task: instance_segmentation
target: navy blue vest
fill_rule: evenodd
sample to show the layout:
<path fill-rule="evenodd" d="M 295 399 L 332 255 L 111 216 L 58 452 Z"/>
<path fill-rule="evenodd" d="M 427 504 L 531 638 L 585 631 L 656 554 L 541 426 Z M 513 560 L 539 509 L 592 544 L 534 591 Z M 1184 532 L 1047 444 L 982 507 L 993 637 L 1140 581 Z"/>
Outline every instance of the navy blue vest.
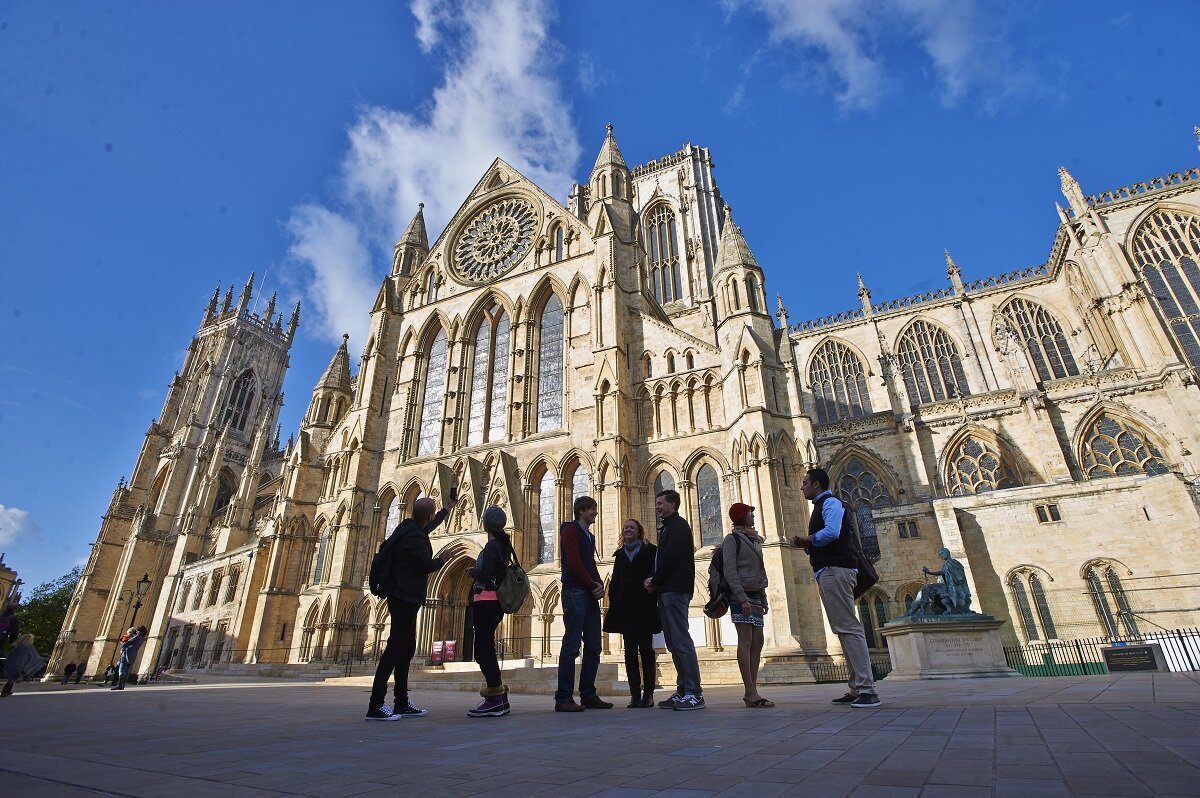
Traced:
<path fill-rule="evenodd" d="M 849 529 L 848 520 L 844 514 L 839 537 L 824 546 L 811 546 L 808 555 L 814 572 L 828 566 L 836 566 L 853 569 L 858 567 L 857 559 L 849 541 L 853 532 Z M 813 503 L 808 529 L 809 537 L 825 527 L 822 511 L 823 504 L 828 500 L 840 501 L 830 494 L 821 497 Z"/>

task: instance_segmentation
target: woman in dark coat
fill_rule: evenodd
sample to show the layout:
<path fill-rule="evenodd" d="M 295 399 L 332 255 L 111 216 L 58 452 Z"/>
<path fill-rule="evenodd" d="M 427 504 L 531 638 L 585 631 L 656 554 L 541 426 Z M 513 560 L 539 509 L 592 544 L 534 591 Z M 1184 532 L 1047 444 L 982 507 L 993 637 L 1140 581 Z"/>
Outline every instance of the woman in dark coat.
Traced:
<path fill-rule="evenodd" d="M 654 707 L 653 696 L 656 668 L 652 637 L 662 630 L 655 594 L 644 589 L 643 582 L 653 574 L 657 547 L 646 541 L 642 525 L 634 518 L 626 521 L 622 529 L 623 546 L 614 553 L 614 567 L 609 589 L 609 605 L 603 626 L 604 632 L 622 634 L 631 699 L 626 708 Z"/>

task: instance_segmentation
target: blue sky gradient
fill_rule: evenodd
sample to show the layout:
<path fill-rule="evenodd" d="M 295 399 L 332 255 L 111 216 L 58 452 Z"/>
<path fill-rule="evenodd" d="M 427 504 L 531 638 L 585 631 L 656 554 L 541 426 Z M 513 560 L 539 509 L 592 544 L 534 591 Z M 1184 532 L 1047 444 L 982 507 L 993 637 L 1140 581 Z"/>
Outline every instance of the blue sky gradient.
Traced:
<path fill-rule="evenodd" d="M 712 148 L 718 185 L 793 322 L 855 307 L 855 273 L 860 272 L 878 301 L 942 286 L 947 248 L 968 280 L 1043 263 L 1057 227 L 1058 166 L 1067 166 L 1089 194 L 1196 166 L 1200 92 L 1193 48 L 1180 32 L 1198 28 L 1200 3 L 1002 3 L 941 0 L 846 0 L 553 4 L 536 0 L 416 0 L 409 4 L 364 1 L 338 6 L 319 3 L 9 3 L 0 10 L 0 545 L 28 585 L 56 577 L 85 559 L 118 478 L 130 471 L 211 292 L 257 272 L 262 304 L 276 290 L 282 307 L 304 302 L 282 413 L 283 438 L 296 428 L 312 387 L 345 332 L 360 352 L 370 303 L 390 264 L 390 246 L 422 201 L 435 237 L 494 156 L 503 157 L 564 201 L 571 180 L 585 181 L 609 122 L 630 166 L 676 151 L 685 141 Z"/>

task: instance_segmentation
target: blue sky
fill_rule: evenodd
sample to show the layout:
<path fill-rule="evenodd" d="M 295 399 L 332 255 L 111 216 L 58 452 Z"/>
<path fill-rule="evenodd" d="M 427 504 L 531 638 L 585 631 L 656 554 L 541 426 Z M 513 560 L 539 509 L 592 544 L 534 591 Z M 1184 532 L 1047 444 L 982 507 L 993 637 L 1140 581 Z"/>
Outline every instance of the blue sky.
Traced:
<path fill-rule="evenodd" d="M 435 236 L 493 157 L 502 156 L 564 201 L 571 180 L 585 180 L 609 122 L 630 165 L 671 153 L 688 141 L 712 148 L 719 186 L 793 322 L 855 307 L 855 272 L 861 272 L 877 301 L 943 285 L 943 249 L 949 249 L 968 279 L 1043 263 L 1057 226 L 1058 167 L 1065 164 L 1089 194 L 1200 164 L 1192 128 L 1200 123 L 1200 82 L 1187 36 L 1200 22 L 1200 3 L 994 3 L 975 0 L 755 0 L 552 4 L 535 0 L 357 1 L 353 3 L 4 3 L 0 9 L 0 549 L 29 585 L 60 575 L 85 558 L 118 477 L 128 474 L 212 290 L 257 274 L 262 291 L 305 304 L 282 409 L 283 436 L 295 429 L 315 380 L 346 331 L 361 349 L 369 305 L 390 262 L 390 246 L 422 201 Z"/>

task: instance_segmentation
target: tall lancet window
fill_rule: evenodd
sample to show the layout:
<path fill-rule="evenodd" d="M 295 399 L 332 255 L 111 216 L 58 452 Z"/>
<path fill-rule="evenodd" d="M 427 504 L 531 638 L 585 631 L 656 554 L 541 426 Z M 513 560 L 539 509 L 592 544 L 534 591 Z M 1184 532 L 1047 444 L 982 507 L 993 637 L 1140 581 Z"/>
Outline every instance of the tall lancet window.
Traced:
<path fill-rule="evenodd" d="M 538 554 L 538 564 L 554 562 L 555 552 L 555 538 L 558 530 L 557 525 L 557 501 L 555 476 L 551 470 L 547 468 L 543 474 L 539 484 L 538 505 L 538 539 L 539 543 Z"/>
<path fill-rule="evenodd" d="M 252 371 L 246 370 L 236 380 L 230 393 L 222 418 L 222 423 L 237 431 L 244 431 L 250 415 L 250 408 L 253 403 L 255 392 L 255 379 Z"/>
<path fill-rule="evenodd" d="M 1180 210 L 1159 210 L 1144 221 L 1133 238 L 1133 252 L 1152 295 L 1189 365 L 1200 369 L 1200 267 L 1200 216 Z"/>
<path fill-rule="evenodd" d="M 830 340 L 822 344 L 813 354 L 809 372 L 819 423 L 827 423 L 868 414 L 872 411 L 867 385 L 864 363 L 852 350 L 840 343 Z"/>
<path fill-rule="evenodd" d="M 418 455 L 436 454 L 439 448 L 445 395 L 448 346 L 446 331 L 441 329 L 435 338 L 430 350 L 426 372 L 424 397 L 422 407 Z"/>
<path fill-rule="evenodd" d="M 720 543 L 723 535 L 722 502 L 720 490 L 720 479 L 716 469 L 706 463 L 697 471 L 695 481 L 698 504 L 701 546 L 716 545 Z"/>
<path fill-rule="evenodd" d="M 467 445 L 476 445 L 488 441 L 493 442 L 504 439 L 507 416 L 510 334 L 509 318 L 502 308 L 494 303 L 482 316 L 475 338 L 471 388 L 470 414 Z"/>
<path fill-rule="evenodd" d="M 1040 305 L 1017 297 L 1006 305 L 1002 314 L 1008 325 L 1017 334 L 1041 382 L 1078 375 L 1079 371 L 1061 327 L 1056 319 Z"/>
<path fill-rule="evenodd" d="M 651 288 L 655 299 L 662 305 L 682 298 L 682 285 L 676 235 L 676 216 L 668 205 L 662 204 L 655 208 L 649 216 L 647 227 L 647 242 L 649 255 Z"/>
<path fill-rule="evenodd" d="M 540 329 L 537 420 L 537 431 L 562 429 L 563 424 L 564 318 L 562 303 L 556 295 L 551 295 L 541 315 Z"/>
<path fill-rule="evenodd" d="M 914 407 L 919 404 L 944 400 L 951 397 L 968 395 L 970 391 L 957 347 L 945 330 L 918 319 L 911 325 L 898 342 L 897 353 L 909 399 Z"/>

